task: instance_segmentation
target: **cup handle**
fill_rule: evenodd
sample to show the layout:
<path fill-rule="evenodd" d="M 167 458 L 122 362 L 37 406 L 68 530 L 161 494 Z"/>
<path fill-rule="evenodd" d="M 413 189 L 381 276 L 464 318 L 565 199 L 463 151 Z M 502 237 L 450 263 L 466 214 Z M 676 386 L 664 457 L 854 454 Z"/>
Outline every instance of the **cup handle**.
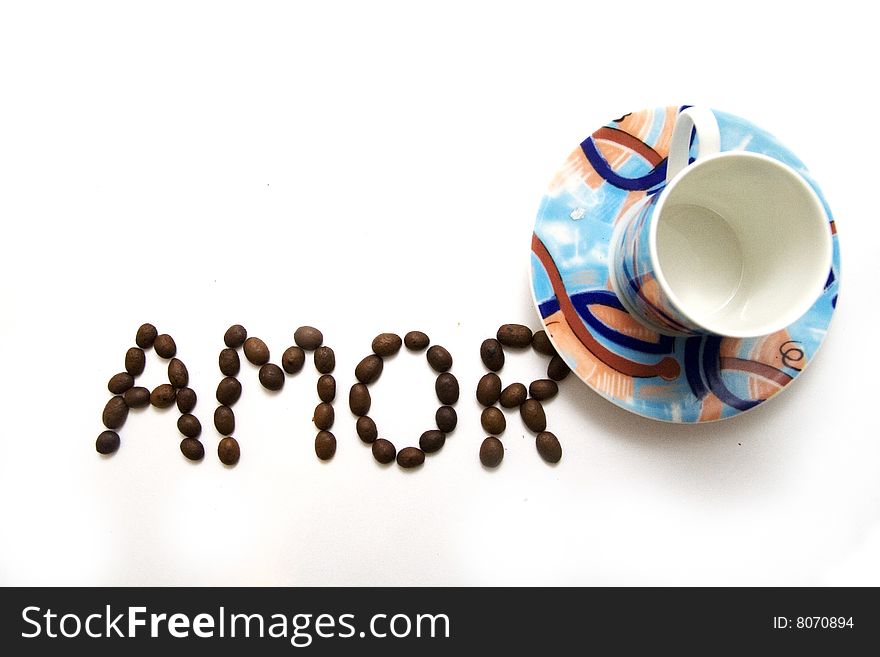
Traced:
<path fill-rule="evenodd" d="M 716 153 L 720 150 L 720 134 L 717 121 L 712 111 L 704 107 L 689 107 L 678 114 L 673 130 L 667 162 L 666 184 L 669 184 L 674 177 L 689 164 L 690 143 L 692 130 L 696 129 L 698 140 L 697 159 Z"/>

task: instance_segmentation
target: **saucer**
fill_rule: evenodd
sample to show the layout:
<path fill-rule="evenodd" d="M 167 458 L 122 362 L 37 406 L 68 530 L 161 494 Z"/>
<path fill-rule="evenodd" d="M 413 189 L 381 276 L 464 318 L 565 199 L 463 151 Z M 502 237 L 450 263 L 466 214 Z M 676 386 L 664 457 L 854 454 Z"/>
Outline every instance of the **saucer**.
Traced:
<path fill-rule="evenodd" d="M 833 218 L 828 225 L 833 237 L 833 263 L 822 295 L 803 316 L 780 332 L 748 339 L 714 336 L 673 337 L 660 334 L 632 318 L 611 288 L 608 272 L 608 251 L 614 226 L 635 202 L 664 188 L 666 160 L 673 124 L 681 107 L 673 106 L 629 113 L 601 127 L 577 147 L 551 181 L 537 215 L 531 250 L 531 286 L 534 301 L 547 335 L 572 371 L 595 391 L 622 408 L 648 418 L 679 423 L 709 422 L 739 415 L 774 396 L 799 376 L 821 346 L 836 307 L 840 266 L 839 246 Z M 772 135 L 739 117 L 715 111 L 721 135 L 721 150 L 744 150 L 765 154 L 791 166 L 813 187 L 831 219 L 827 202 L 802 162 Z"/>

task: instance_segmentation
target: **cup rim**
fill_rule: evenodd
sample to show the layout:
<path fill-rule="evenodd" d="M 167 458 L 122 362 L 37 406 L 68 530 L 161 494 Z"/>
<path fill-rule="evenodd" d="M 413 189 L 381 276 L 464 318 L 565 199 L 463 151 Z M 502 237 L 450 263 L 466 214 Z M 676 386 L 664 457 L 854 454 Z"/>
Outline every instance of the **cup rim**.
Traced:
<path fill-rule="evenodd" d="M 813 188 L 802 175 L 789 165 L 765 154 L 748 151 L 737 150 L 717 152 L 700 158 L 684 168 L 662 189 L 650 220 L 649 233 L 649 253 L 654 266 L 654 275 L 663 292 L 686 321 L 706 332 L 727 337 L 742 338 L 749 338 L 772 334 L 790 325 L 806 313 L 815 303 L 824 288 L 824 283 L 832 266 L 833 252 L 833 241 L 829 224 L 830 218 L 821 200 Z M 821 268 L 817 265 L 816 272 L 823 272 L 821 276 L 817 275 L 817 290 L 806 301 L 790 310 L 778 320 L 766 323 L 755 330 L 743 331 L 734 331 L 712 323 L 696 319 L 686 311 L 684 306 L 669 284 L 659 264 L 657 244 L 658 223 L 669 192 L 673 189 L 690 173 L 711 161 L 734 158 L 751 158 L 778 168 L 794 179 L 807 194 L 826 224 L 826 230 L 822 231 L 823 239 Z"/>

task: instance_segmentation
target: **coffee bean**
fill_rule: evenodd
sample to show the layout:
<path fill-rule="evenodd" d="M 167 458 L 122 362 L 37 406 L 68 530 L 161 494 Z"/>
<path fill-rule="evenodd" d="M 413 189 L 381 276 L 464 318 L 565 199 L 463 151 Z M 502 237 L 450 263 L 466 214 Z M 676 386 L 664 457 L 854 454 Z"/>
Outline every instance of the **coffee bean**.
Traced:
<path fill-rule="evenodd" d="M 183 388 L 188 385 L 189 379 L 188 370 L 183 362 L 176 358 L 172 358 L 168 366 L 168 374 L 169 382 L 176 388 Z"/>
<path fill-rule="evenodd" d="M 504 455 L 504 449 L 503 445 L 499 439 L 489 435 L 482 443 L 479 452 L 479 457 L 483 466 L 490 468 L 495 468 L 502 462 Z"/>
<path fill-rule="evenodd" d="M 559 462 L 562 456 L 562 448 L 556 436 L 552 432 L 543 431 L 538 434 L 536 440 L 537 451 L 543 459 L 549 463 L 555 463 Z"/>
<path fill-rule="evenodd" d="M 267 389 L 273 391 L 281 390 L 285 381 L 285 376 L 283 370 L 277 365 L 272 363 L 268 363 L 260 367 L 258 376 L 260 383 Z"/>
<path fill-rule="evenodd" d="M 525 385 L 521 383 L 513 383 L 506 387 L 501 393 L 499 398 L 501 406 L 505 408 L 512 408 L 519 407 L 527 398 L 527 391 Z"/>
<path fill-rule="evenodd" d="M 220 461 L 224 464 L 230 466 L 234 465 L 240 460 L 240 448 L 235 438 L 229 436 L 222 439 L 218 445 L 218 456 Z"/>
<path fill-rule="evenodd" d="M 289 374 L 295 374 L 302 370 L 305 360 L 305 354 L 303 349 L 298 346 L 290 346 L 283 354 L 281 360 L 282 368 Z"/>
<path fill-rule="evenodd" d="M 542 355 L 553 356 L 557 354 L 545 330 L 538 330 L 532 337 L 531 343 L 534 350 Z"/>
<path fill-rule="evenodd" d="M 268 348 L 264 341 L 257 337 L 248 337 L 244 343 L 244 354 L 248 361 L 257 366 L 261 366 L 267 363 L 270 358 L 270 353 Z"/>
<path fill-rule="evenodd" d="M 170 335 L 166 334 L 159 334 L 154 341 L 154 348 L 156 352 L 161 358 L 170 359 L 176 355 L 176 343 Z"/>
<path fill-rule="evenodd" d="M 552 357 L 547 368 L 547 377 L 555 381 L 561 381 L 567 377 L 570 372 L 570 369 L 563 359 L 557 354 Z"/>
<path fill-rule="evenodd" d="M 355 376 L 360 383 L 368 384 L 372 383 L 378 379 L 382 372 L 384 365 L 383 359 L 377 355 L 371 354 L 360 361 L 355 369 Z"/>
<path fill-rule="evenodd" d="M 367 386 L 358 382 L 351 387 L 349 397 L 349 404 L 351 412 L 355 415 L 360 416 L 364 416 L 369 412 L 371 405 L 371 397 Z"/>
<path fill-rule="evenodd" d="M 504 365 L 505 359 L 504 351 L 501 344 L 498 340 L 489 338 L 483 341 L 480 348 L 480 357 L 486 367 L 494 372 L 500 371 Z"/>
<path fill-rule="evenodd" d="M 539 401 L 529 398 L 520 407 L 520 415 L 525 425 L 531 430 L 537 433 L 545 431 L 547 425 L 545 413 L 543 407 Z"/>
<path fill-rule="evenodd" d="M 181 441 L 180 446 L 181 453 L 188 459 L 192 461 L 199 461 L 203 458 L 205 453 L 203 444 L 197 439 L 190 437 L 186 437 Z"/>
<path fill-rule="evenodd" d="M 379 438 L 374 441 L 371 448 L 372 454 L 375 460 L 382 464 L 387 464 L 393 462 L 396 456 L 396 449 L 392 443 L 385 439 Z"/>
<path fill-rule="evenodd" d="M 228 348 L 236 349 L 241 347 L 247 338 L 247 331 L 241 324 L 235 324 L 228 328 L 224 335 L 224 342 Z"/>
<path fill-rule="evenodd" d="M 332 459 L 336 452 L 337 442 L 333 433 L 323 430 L 318 432 L 315 439 L 315 453 L 320 460 L 324 461 Z"/>
<path fill-rule="evenodd" d="M 238 353 L 235 349 L 226 347 L 221 351 L 218 358 L 219 370 L 226 376 L 236 376 L 240 370 L 240 359 Z"/>
<path fill-rule="evenodd" d="M 438 399 L 442 404 L 447 405 L 455 404 L 458 401 L 460 393 L 459 384 L 455 376 L 448 372 L 444 372 L 439 375 L 435 382 L 435 391 Z"/>
<path fill-rule="evenodd" d="M 319 398 L 322 402 L 332 403 L 334 401 L 336 394 L 336 382 L 334 377 L 329 374 L 324 374 L 319 377 L 316 387 Z"/>
<path fill-rule="evenodd" d="M 197 397 L 195 391 L 191 388 L 185 387 L 178 390 L 176 399 L 178 410 L 183 414 L 190 413 L 194 408 L 197 401 Z"/>
<path fill-rule="evenodd" d="M 439 430 L 445 433 L 450 433 L 455 430 L 457 423 L 457 413 L 453 407 L 445 405 L 438 408 L 435 414 L 435 421 Z"/>
<path fill-rule="evenodd" d="M 558 384 L 554 381 L 550 379 L 540 379 L 532 382 L 529 387 L 528 395 L 540 401 L 551 399 L 558 393 Z"/>
<path fill-rule="evenodd" d="M 488 373 L 479 380 L 476 392 L 476 397 L 479 403 L 485 406 L 490 406 L 494 404 L 499 400 L 502 387 L 501 379 L 494 373 Z"/>
<path fill-rule="evenodd" d="M 191 438 L 196 438 L 200 435 L 202 428 L 199 420 L 193 415 L 188 413 L 184 413 L 178 418 L 177 425 L 179 432 L 185 436 Z"/>
<path fill-rule="evenodd" d="M 334 423 L 335 417 L 334 407 L 330 404 L 325 402 L 320 402 L 315 408 L 312 419 L 315 425 L 318 429 L 327 430 L 331 429 Z"/>
<path fill-rule="evenodd" d="M 520 324 L 505 324 L 498 329 L 496 337 L 501 344 L 508 347 L 519 348 L 524 348 L 530 346 L 533 335 L 530 328 Z"/>
<path fill-rule="evenodd" d="M 494 405 L 486 408 L 482 411 L 480 420 L 483 428 L 488 434 L 498 435 L 502 434 L 506 428 L 506 420 L 502 411 Z"/>
<path fill-rule="evenodd" d="M 134 379 L 132 375 L 127 372 L 122 372 L 112 376 L 108 382 L 107 388 L 112 394 L 117 395 L 122 394 L 134 386 Z"/>
<path fill-rule="evenodd" d="M 376 424 L 369 416 L 362 416 L 357 418 L 356 427 L 356 432 L 361 440 L 366 443 L 371 443 L 375 441 L 378 435 Z"/>
<path fill-rule="evenodd" d="M 139 327 L 136 333 L 135 342 L 139 348 L 146 349 L 152 347 L 158 334 L 156 327 L 148 322 Z"/>
<path fill-rule="evenodd" d="M 102 421 L 106 428 L 113 430 L 120 428 L 124 424 L 129 412 L 129 408 L 125 403 L 123 397 L 118 395 L 110 398 L 107 403 L 102 413 Z"/>
<path fill-rule="evenodd" d="M 323 374 L 332 373 L 335 368 L 335 352 L 329 347 L 325 346 L 321 346 L 314 350 L 314 363 L 317 371 Z"/>
<path fill-rule="evenodd" d="M 413 468 L 423 465 L 425 458 L 425 453 L 420 449 L 413 447 L 405 447 L 398 452 L 397 457 L 397 462 L 400 467 L 407 469 Z"/>
<path fill-rule="evenodd" d="M 235 377 L 225 377 L 218 385 L 216 392 L 216 397 L 217 401 L 226 406 L 232 406 L 237 402 L 241 395 L 241 384 Z"/>
<path fill-rule="evenodd" d="M 134 377 L 136 377 L 143 373 L 145 366 L 145 354 L 142 348 L 136 347 L 132 347 L 127 350 L 124 362 L 125 369 L 127 373 Z"/>
<path fill-rule="evenodd" d="M 218 433 L 225 436 L 232 435 L 235 431 L 235 417 L 234 413 L 230 407 L 223 405 L 216 407 L 214 414 L 214 424 Z"/>
<path fill-rule="evenodd" d="M 434 345 L 429 348 L 426 355 L 429 365 L 437 372 L 446 372 L 452 367 L 453 361 L 451 354 L 443 347 L 439 345 Z"/>
<path fill-rule="evenodd" d="M 95 446 L 98 453 L 106 455 L 116 452 L 120 445 L 120 436 L 114 431 L 107 430 L 102 432 L 97 438 Z"/>
<path fill-rule="evenodd" d="M 424 453 L 433 453 L 439 451 L 445 443 L 446 437 L 442 431 L 438 430 L 428 430 L 421 435 L 419 442 L 419 446 Z"/>
<path fill-rule="evenodd" d="M 393 333 L 382 333 L 374 338 L 371 345 L 373 352 L 380 357 L 388 357 L 397 353 L 400 349 L 402 345 L 402 341 L 400 337 Z"/>
<path fill-rule="evenodd" d="M 150 392 L 147 388 L 135 386 L 129 389 L 123 394 L 123 398 L 126 404 L 131 408 L 142 408 L 150 404 Z"/>
<path fill-rule="evenodd" d="M 294 340 L 296 344 L 303 349 L 310 351 L 315 350 L 323 344 L 323 335 L 321 331 L 316 328 L 309 326 L 301 326 L 294 332 Z"/>
<path fill-rule="evenodd" d="M 176 400 L 176 390 L 171 384 L 160 384 L 150 393 L 150 401 L 153 406 L 157 408 L 166 408 L 171 406 Z"/>
<path fill-rule="evenodd" d="M 430 340 L 426 334 L 420 331 L 409 331 L 404 337 L 404 343 L 407 348 L 412 351 L 421 351 L 428 347 Z"/>

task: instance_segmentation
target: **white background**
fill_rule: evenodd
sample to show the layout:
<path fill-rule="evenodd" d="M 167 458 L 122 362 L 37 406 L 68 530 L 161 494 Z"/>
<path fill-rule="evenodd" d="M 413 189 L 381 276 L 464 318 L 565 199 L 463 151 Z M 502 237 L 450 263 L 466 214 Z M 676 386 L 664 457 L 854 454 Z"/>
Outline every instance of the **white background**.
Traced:
<path fill-rule="evenodd" d="M 855 4 L 739 3 L 716 9 L 704 3 L 307 3 L 30 3 L 0 9 L 0 401 L 0 581 L 4 584 L 880 584 L 880 447 L 877 428 L 877 218 L 876 29 Z M 490 473 L 477 461 L 482 432 L 472 391 L 483 370 L 477 346 L 503 322 L 537 323 L 528 290 L 528 252 L 533 220 L 543 189 L 568 154 L 593 129 L 630 110 L 679 103 L 708 105 L 748 118 L 781 138 L 811 167 L 836 216 L 843 253 L 842 299 L 827 342 L 808 372 L 783 395 L 741 418 L 707 426 L 668 426 L 635 417 L 604 401 L 571 376 L 546 411 L 565 453 L 557 468 L 543 464 L 516 416 L 509 416 L 504 465 Z M 452 351 L 462 388 L 459 428 L 419 472 L 380 467 L 357 438 L 346 401 L 354 366 L 378 332 L 421 329 Z M 267 341 L 276 363 L 298 324 L 317 324 L 338 355 L 337 457 L 322 465 L 313 453 L 314 372 L 311 363 L 276 396 L 260 388 L 254 366 L 243 364 L 244 397 L 235 408 L 243 459 L 233 470 L 218 463 L 212 416 L 223 332 L 236 321 Z M 109 375 L 119 371 L 138 325 L 146 320 L 172 334 L 197 390 L 207 458 L 194 466 L 179 454 L 176 409 L 131 412 L 118 454 L 104 459 L 94 452 Z M 371 415 L 398 447 L 414 443 L 434 419 L 433 379 L 422 357 L 404 353 L 386 364 Z M 505 382 L 539 377 L 544 362 L 526 355 L 509 357 Z M 151 352 L 141 384 L 151 387 L 165 379 L 164 363 Z"/>

